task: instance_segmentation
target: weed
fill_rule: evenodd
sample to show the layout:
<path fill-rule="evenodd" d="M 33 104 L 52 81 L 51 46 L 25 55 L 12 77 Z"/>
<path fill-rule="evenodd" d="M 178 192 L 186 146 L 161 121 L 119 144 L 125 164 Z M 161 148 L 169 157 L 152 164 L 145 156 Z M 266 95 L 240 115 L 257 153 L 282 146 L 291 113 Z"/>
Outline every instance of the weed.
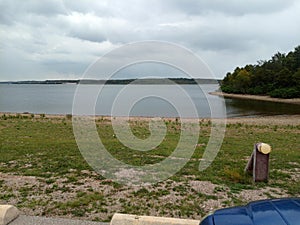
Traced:
<path fill-rule="evenodd" d="M 225 176 L 231 181 L 237 183 L 241 182 L 243 178 L 243 176 L 241 175 L 239 171 L 226 168 L 225 167 L 224 172 Z"/>

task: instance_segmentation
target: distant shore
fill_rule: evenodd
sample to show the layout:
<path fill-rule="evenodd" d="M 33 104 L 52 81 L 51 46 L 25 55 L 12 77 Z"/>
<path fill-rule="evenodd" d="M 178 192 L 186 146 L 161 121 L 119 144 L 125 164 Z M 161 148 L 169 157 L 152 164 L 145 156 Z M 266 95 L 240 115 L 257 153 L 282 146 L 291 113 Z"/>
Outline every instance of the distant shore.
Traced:
<path fill-rule="evenodd" d="M 92 85 L 90 84 L 99 85 L 126 85 L 130 84 L 139 85 L 170 85 L 174 84 L 185 85 L 208 84 L 217 84 L 221 80 L 198 78 L 200 79 L 182 78 L 144 78 L 140 79 L 116 79 L 106 80 L 88 79 L 66 80 L 45 80 L 39 81 L 35 80 L 23 81 L 0 81 L 0 84 L 32 84 L 54 85 L 65 84 L 85 84 Z"/>
<path fill-rule="evenodd" d="M 218 96 L 222 96 L 226 98 L 233 98 L 244 99 L 255 100 L 264 101 L 275 102 L 292 104 L 296 104 L 300 105 L 300 98 L 289 99 L 273 98 L 269 96 L 254 95 L 240 94 L 232 94 L 221 92 L 210 92 L 209 94 Z"/>

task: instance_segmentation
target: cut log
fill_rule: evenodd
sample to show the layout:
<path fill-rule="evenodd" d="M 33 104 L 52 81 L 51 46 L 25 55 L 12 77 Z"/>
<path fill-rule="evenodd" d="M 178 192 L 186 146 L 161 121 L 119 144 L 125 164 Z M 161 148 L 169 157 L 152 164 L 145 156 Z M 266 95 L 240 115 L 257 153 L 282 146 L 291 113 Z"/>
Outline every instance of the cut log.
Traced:
<path fill-rule="evenodd" d="M 256 182 L 267 182 L 269 177 L 269 155 L 271 151 L 271 146 L 267 144 L 263 143 L 258 143 L 254 145 L 254 149 L 250 158 L 245 168 L 245 172 L 252 174 L 253 174 L 253 181 Z"/>
<path fill-rule="evenodd" d="M 255 145 L 257 145 L 257 150 L 262 153 L 265 154 L 269 154 L 271 151 L 271 146 L 269 144 L 263 143 L 259 143 Z"/>

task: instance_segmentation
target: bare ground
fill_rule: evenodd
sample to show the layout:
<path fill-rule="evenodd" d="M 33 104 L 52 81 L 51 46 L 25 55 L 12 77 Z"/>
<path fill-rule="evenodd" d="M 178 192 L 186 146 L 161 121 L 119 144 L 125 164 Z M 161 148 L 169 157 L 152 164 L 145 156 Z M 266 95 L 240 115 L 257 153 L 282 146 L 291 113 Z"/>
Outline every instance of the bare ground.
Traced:
<path fill-rule="evenodd" d="M 295 126 L 300 125 L 300 115 L 275 115 L 273 116 L 268 116 L 246 117 L 239 117 L 219 119 L 202 118 L 200 119 L 189 119 L 187 118 L 182 120 L 194 122 L 196 121 L 205 122 L 212 120 L 216 122 L 220 121 L 225 122 L 230 124 L 237 123 L 241 123 L 259 125 L 293 125 Z M 104 122 L 109 122 L 114 119 L 121 121 L 128 120 L 128 117 L 122 117 L 100 116 L 92 116 L 89 118 Z M 137 122 L 140 121 L 150 121 L 154 119 L 156 120 L 161 118 L 145 117 L 129 117 L 129 120 Z M 44 118 L 53 119 L 63 119 L 67 117 L 66 115 L 58 114 L 46 114 Z M 178 118 L 170 117 L 164 117 L 160 119 L 167 121 L 173 121 L 178 120 Z M 4 112 L 0 112 L 0 116 L 7 115 L 16 116 L 16 113 Z M 28 116 L 31 114 L 25 113 L 17 113 L 21 116 Z M 36 118 L 42 117 L 36 113 L 34 116 Z"/>
<path fill-rule="evenodd" d="M 238 193 L 232 193 L 227 186 L 214 184 L 209 181 L 196 181 L 191 178 L 190 182 L 177 182 L 169 180 L 162 182 L 155 186 L 114 187 L 113 183 L 108 180 L 99 180 L 94 172 L 88 171 L 81 171 L 82 174 L 87 176 L 80 179 L 74 184 L 65 177 L 56 178 L 53 183 L 49 183 L 47 179 L 9 174 L 0 173 L 0 179 L 2 182 L 0 189 L 2 195 L 12 196 L 6 200 L 0 200 L 0 204 L 10 204 L 19 205 L 23 214 L 39 216 L 47 215 L 68 218 L 78 218 L 82 219 L 108 221 L 115 212 L 123 212 L 125 207 L 144 207 L 149 208 L 139 213 L 154 216 L 162 216 L 201 219 L 203 215 L 223 207 L 234 206 L 234 199 L 241 199 L 245 202 L 264 199 L 271 197 L 287 197 L 289 196 L 284 189 L 270 187 L 264 188 L 258 188 L 251 190 L 244 190 Z M 73 203 L 76 211 L 76 206 L 80 193 L 87 193 L 86 198 L 90 195 L 99 193 L 103 196 L 103 200 L 85 205 L 84 207 L 85 211 L 84 215 L 76 216 L 72 210 L 65 209 L 66 206 L 72 207 Z M 199 208 L 194 210 L 189 216 L 181 216 L 180 207 L 185 204 L 194 204 L 195 199 Z M 181 191 L 177 191 L 176 187 L 185 188 Z M 144 196 L 137 193 L 147 191 Z M 206 196 L 202 199 L 196 196 Z"/>

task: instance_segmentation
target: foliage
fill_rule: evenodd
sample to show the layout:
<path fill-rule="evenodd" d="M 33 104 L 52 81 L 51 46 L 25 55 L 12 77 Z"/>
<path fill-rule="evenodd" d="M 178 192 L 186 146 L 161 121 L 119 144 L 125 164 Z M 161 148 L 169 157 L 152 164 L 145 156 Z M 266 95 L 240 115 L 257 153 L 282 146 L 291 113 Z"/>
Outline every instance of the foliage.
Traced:
<path fill-rule="evenodd" d="M 257 65 L 247 65 L 243 68 L 236 67 L 233 73 L 228 73 L 221 83 L 221 91 L 228 93 L 244 94 L 265 95 L 270 95 L 271 97 L 284 98 L 296 98 L 300 97 L 300 45 L 294 49 L 296 50 L 290 52 L 286 55 L 279 52 L 274 55 L 269 61 L 259 61 Z"/>

